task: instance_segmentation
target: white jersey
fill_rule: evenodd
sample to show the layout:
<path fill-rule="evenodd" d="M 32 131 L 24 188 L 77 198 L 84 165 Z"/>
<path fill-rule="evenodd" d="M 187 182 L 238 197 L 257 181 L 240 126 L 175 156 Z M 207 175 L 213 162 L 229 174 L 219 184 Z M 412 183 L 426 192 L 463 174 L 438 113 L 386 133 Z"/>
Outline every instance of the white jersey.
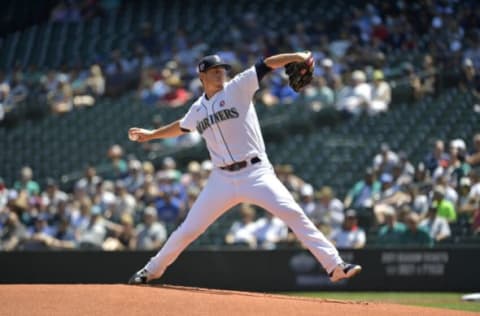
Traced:
<path fill-rule="evenodd" d="M 224 88 L 209 99 L 204 94 L 194 102 L 189 110 L 180 121 L 180 127 L 192 131 L 196 129 L 204 138 L 213 164 L 218 167 L 225 166 L 257 156 L 265 156 L 265 147 L 256 111 L 252 101 L 253 95 L 260 86 L 257 77 L 256 68 L 253 66 L 236 76 L 232 80 L 225 84 Z"/>

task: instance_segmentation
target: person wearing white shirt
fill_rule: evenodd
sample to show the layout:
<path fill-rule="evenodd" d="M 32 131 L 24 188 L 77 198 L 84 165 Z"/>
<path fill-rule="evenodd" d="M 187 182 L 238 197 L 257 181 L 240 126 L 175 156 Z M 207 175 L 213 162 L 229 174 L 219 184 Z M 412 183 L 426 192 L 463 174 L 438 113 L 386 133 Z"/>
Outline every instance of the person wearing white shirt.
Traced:
<path fill-rule="evenodd" d="M 421 221 L 419 226 L 423 228 L 428 232 L 432 239 L 437 242 L 445 239 L 451 236 L 451 232 L 450 227 L 446 219 L 442 217 L 437 217 L 437 210 L 435 207 L 431 207 L 428 212 L 426 218 Z"/>
<path fill-rule="evenodd" d="M 391 101 L 391 89 L 389 84 L 384 80 L 384 76 L 382 71 L 377 70 L 373 72 L 373 82 L 371 87 L 372 91 L 371 101 L 368 108 L 368 112 L 371 116 L 382 112 L 386 112 Z"/>
<path fill-rule="evenodd" d="M 355 210 L 351 209 L 346 212 L 345 220 L 343 225 L 340 229 L 334 230 L 330 237 L 338 249 L 352 248 L 356 249 L 365 247 L 366 241 L 366 235 L 364 230 L 358 226 L 358 222 Z"/>
<path fill-rule="evenodd" d="M 247 244 L 249 248 L 257 248 L 257 240 L 255 236 L 255 231 L 256 227 L 255 218 L 256 214 L 255 209 L 251 206 L 247 204 L 242 204 L 240 211 L 241 220 L 233 223 L 229 231 L 225 237 L 225 242 L 228 244 Z"/>
<path fill-rule="evenodd" d="M 286 224 L 280 219 L 278 217 L 274 217 L 270 212 L 265 212 L 266 216 L 258 219 L 255 223 L 255 234 L 259 247 L 266 249 L 275 249 L 277 243 L 286 240 L 288 236 L 288 228 Z"/>
<path fill-rule="evenodd" d="M 352 71 L 351 80 L 352 78 L 352 85 L 348 92 L 342 98 L 338 100 L 337 105 L 336 104 L 337 109 L 351 114 L 356 115 L 360 114 L 362 110 L 369 107 L 371 100 L 371 96 L 372 90 L 370 85 L 366 81 L 366 76 L 364 72 L 360 70 Z"/>

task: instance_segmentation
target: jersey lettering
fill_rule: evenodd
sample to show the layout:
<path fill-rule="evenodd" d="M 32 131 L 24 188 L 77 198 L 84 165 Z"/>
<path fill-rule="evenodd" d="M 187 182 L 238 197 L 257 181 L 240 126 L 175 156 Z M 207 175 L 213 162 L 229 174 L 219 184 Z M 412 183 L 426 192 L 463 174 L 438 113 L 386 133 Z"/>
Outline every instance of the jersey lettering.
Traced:
<path fill-rule="evenodd" d="M 237 109 L 233 106 L 232 108 L 219 111 L 212 114 L 202 120 L 197 122 L 196 128 L 200 134 L 204 134 L 203 133 L 206 129 L 211 127 L 213 125 L 225 120 L 234 119 L 239 117 L 239 113 Z"/>

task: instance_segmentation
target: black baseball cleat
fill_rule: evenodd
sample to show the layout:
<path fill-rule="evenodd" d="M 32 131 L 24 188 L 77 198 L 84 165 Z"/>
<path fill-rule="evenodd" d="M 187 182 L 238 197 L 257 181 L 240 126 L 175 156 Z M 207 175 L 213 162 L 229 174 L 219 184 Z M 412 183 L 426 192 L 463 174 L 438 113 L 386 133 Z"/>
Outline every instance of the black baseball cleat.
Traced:
<path fill-rule="evenodd" d="M 352 264 L 348 263 L 340 263 L 329 275 L 331 282 L 336 282 L 340 280 L 345 279 L 351 278 L 360 273 L 362 269 L 363 268 L 359 265 Z"/>
<path fill-rule="evenodd" d="M 149 281 L 148 276 L 148 272 L 146 269 L 142 269 L 138 271 L 129 279 L 128 284 L 131 285 L 146 285 L 148 282 Z"/>

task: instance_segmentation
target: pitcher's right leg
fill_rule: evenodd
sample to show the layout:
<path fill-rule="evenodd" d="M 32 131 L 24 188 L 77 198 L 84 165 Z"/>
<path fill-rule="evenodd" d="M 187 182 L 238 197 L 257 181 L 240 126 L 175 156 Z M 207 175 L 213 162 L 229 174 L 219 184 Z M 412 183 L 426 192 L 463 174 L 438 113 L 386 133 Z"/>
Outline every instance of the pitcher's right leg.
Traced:
<path fill-rule="evenodd" d="M 148 276 L 145 281 L 158 278 L 163 274 L 166 269 L 188 245 L 201 235 L 214 221 L 228 209 L 237 204 L 234 188 L 228 179 L 222 176 L 214 171 L 210 177 L 205 187 L 196 200 L 183 223 L 173 232 L 159 252 L 155 256 L 151 258 L 147 265 L 141 270 L 137 274 L 145 270 Z"/>
<path fill-rule="evenodd" d="M 244 184 L 243 192 L 247 195 L 248 202 L 258 205 L 275 215 L 285 222 L 292 230 L 300 241 L 306 246 L 322 265 L 328 273 L 333 272 L 343 261 L 334 245 L 320 232 L 302 210 L 300 206 L 296 203 L 291 194 L 280 181 L 272 171 L 266 170 L 263 174 L 252 178 Z"/>

